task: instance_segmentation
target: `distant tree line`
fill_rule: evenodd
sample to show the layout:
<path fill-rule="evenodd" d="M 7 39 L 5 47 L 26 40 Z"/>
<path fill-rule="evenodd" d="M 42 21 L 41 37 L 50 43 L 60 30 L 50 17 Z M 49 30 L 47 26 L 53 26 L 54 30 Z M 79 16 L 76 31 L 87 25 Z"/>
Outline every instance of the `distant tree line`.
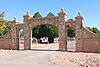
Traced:
<path fill-rule="evenodd" d="M 86 27 L 86 28 L 94 33 L 99 34 L 100 34 L 100 30 L 95 27 Z"/>

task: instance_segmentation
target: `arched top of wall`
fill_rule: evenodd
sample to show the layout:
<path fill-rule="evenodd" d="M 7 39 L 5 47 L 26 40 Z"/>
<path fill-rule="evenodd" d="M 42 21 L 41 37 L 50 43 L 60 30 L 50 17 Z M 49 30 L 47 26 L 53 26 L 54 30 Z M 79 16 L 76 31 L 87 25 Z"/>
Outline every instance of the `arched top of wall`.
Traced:
<path fill-rule="evenodd" d="M 68 27 L 74 27 L 75 29 L 75 21 L 66 21 L 66 27 L 70 28 Z"/>
<path fill-rule="evenodd" d="M 17 24 L 17 31 L 21 30 L 19 29 L 24 29 L 24 24 Z"/>
<path fill-rule="evenodd" d="M 45 17 L 43 18 L 33 18 L 29 19 L 29 20 L 28 24 L 31 29 L 34 27 L 39 26 L 37 25 L 41 25 L 48 24 L 53 25 L 57 27 L 58 27 L 59 23 L 58 19 L 59 21 L 58 17 Z"/>

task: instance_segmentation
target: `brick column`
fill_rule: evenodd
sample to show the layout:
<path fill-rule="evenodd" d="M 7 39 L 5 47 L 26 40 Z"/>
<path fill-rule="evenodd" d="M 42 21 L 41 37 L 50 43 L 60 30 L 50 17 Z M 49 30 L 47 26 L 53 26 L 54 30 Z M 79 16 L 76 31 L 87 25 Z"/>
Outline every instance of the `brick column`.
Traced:
<path fill-rule="evenodd" d="M 66 29 L 65 20 L 66 14 L 62 8 L 60 13 L 58 13 L 59 17 L 59 50 L 62 51 L 66 51 L 67 49 L 67 40 Z"/>
<path fill-rule="evenodd" d="M 30 15 L 28 11 L 27 13 L 24 17 L 23 15 L 24 19 L 24 49 L 27 50 L 31 49 L 31 41 L 32 37 L 31 39 L 31 34 L 29 22 Z"/>
<path fill-rule="evenodd" d="M 17 43 L 16 48 L 18 51 L 20 47 L 18 46 L 20 46 L 19 39 L 20 38 L 19 34 L 19 30 L 16 31 L 17 35 Z"/>
<path fill-rule="evenodd" d="M 84 49 L 82 48 L 84 48 L 82 43 L 83 33 L 83 20 L 84 20 L 82 16 L 81 17 L 80 12 L 78 12 L 78 16 L 76 17 L 75 18 L 75 34 L 76 46 L 76 51 L 84 51 Z"/>
<path fill-rule="evenodd" d="M 15 16 L 14 19 L 12 22 L 11 30 L 11 34 L 12 42 L 11 49 L 17 49 L 17 44 L 18 46 L 17 41 L 17 22 Z"/>

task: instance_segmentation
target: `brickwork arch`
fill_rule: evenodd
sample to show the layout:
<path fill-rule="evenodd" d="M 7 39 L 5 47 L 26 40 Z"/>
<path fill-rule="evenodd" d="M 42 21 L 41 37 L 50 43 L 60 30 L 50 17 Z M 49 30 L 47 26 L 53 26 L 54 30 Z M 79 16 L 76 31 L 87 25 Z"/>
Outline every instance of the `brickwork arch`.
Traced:
<path fill-rule="evenodd" d="M 29 20 L 29 24 L 32 30 L 33 27 L 35 27 L 39 25 L 50 24 L 56 26 L 57 28 L 59 24 L 58 17 L 48 17 L 44 18 L 33 18 Z"/>
<path fill-rule="evenodd" d="M 31 41 L 32 39 L 32 34 L 31 36 L 32 32 L 33 27 L 34 27 L 38 25 L 49 24 L 56 26 L 57 28 L 58 26 L 59 34 L 59 50 L 67 51 L 65 50 L 67 50 L 67 46 L 66 39 L 67 41 L 66 36 L 66 28 L 65 17 L 66 15 L 64 11 L 63 12 L 63 8 L 60 13 L 59 12 L 57 17 L 51 17 L 37 18 L 32 18 L 28 12 L 27 13 L 24 17 L 24 42 L 25 40 L 24 45 L 25 46 L 24 49 L 32 49 L 30 48 L 32 43 Z"/>

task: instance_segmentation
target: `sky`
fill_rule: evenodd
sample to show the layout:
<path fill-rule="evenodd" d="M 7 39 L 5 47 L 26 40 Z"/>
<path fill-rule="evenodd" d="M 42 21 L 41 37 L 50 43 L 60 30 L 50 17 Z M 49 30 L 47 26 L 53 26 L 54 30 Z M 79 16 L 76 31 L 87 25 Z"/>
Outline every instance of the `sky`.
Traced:
<path fill-rule="evenodd" d="M 100 0 L 1 0 L 0 3 L 0 11 L 5 11 L 5 16 L 6 14 L 5 19 L 8 20 L 13 20 L 14 16 L 16 16 L 17 20 L 21 22 L 19 23 L 23 23 L 23 17 L 26 13 L 26 11 L 29 11 L 31 15 L 35 15 L 33 14 L 37 12 L 37 11 L 41 13 L 42 16 L 46 16 L 49 12 L 53 12 L 57 17 L 59 12 L 60 12 L 61 8 L 64 8 L 64 10 L 67 14 L 67 19 L 73 18 L 77 16 L 78 11 L 80 11 L 82 16 L 84 17 L 84 22 L 85 26 L 94 27 L 98 27 L 96 28 L 100 29 Z"/>

